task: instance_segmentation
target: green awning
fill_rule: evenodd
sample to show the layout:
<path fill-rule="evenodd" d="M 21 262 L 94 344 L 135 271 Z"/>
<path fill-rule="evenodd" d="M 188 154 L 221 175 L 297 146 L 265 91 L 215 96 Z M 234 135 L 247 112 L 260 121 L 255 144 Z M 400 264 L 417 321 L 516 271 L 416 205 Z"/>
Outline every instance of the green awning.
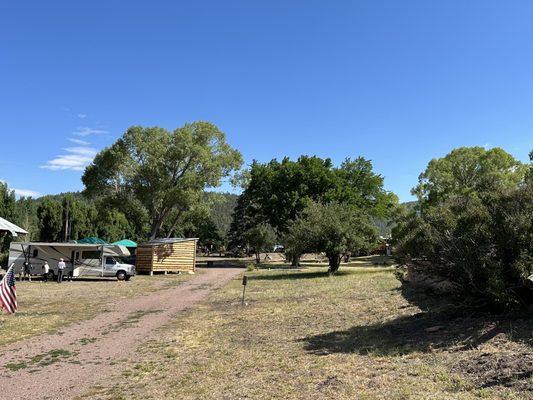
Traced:
<path fill-rule="evenodd" d="M 127 239 L 125 239 L 112 243 L 114 245 L 119 245 L 127 247 L 137 247 L 137 243 L 131 240 Z"/>
<path fill-rule="evenodd" d="M 82 244 L 108 244 L 107 242 L 97 237 L 88 237 L 78 240 L 77 239 L 77 243 Z"/>

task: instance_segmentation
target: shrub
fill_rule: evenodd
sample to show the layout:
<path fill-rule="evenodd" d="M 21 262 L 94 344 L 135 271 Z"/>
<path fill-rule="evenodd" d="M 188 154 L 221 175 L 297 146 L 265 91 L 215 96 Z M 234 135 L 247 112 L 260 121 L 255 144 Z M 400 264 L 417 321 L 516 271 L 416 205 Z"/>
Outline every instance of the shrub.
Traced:
<path fill-rule="evenodd" d="M 458 292 L 485 298 L 495 303 L 508 307 L 531 302 L 527 279 L 533 272 L 533 185 L 529 184 L 511 191 L 496 193 L 483 197 L 461 196 L 450 198 L 437 207 L 430 208 L 420 215 L 411 215 L 399 224 L 395 232 L 399 239 L 396 245 L 396 256 L 399 262 L 409 265 L 430 276 L 443 278 L 451 282 Z"/>
<path fill-rule="evenodd" d="M 249 263 L 246 268 L 247 269 L 245 270 L 250 272 L 255 270 L 256 269 L 256 265 L 252 263 Z"/>

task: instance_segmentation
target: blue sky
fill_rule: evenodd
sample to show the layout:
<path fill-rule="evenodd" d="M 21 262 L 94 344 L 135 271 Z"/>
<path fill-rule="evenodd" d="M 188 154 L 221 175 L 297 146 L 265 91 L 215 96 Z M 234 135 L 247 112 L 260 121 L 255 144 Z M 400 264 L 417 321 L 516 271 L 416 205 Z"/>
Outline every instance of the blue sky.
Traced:
<path fill-rule="evenodd" d="M 347 157 L 366 156 L 385 178 L 386 188 L 409 200 L 409 192 L 430 158 L 441 157 L 457 146 L 500 146 L 525 162 L 533 142 L 533 3 L 524 1 L 262 1 L 48 1 L 0 2 L 0 178 L 21 193 L 44 194 L 83 189 L 80 179 L 83 168 L 99 150 L 109 145 L 130 125 L 157 125 L 172 129 L 192 120 L 210 120 L 227 133 L 228 141 L 242 152 L 247 162 L 305 154 L 331 157 L 337 164 Z"/>

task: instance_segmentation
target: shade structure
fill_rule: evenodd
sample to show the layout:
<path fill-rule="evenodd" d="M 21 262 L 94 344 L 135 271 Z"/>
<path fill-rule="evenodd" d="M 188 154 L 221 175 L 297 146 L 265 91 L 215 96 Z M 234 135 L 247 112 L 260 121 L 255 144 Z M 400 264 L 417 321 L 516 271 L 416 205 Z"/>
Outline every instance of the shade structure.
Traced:
<path fill-rule="evenodd" d="M 18 236 L 18 234 L 25 234 L 29 233 L 25 230 L 5 219 L 0 217 L 0 232 L 8 232 L 14 237 Z"/>
<path fill-rule="evenodd" d="M 114 245 L 118 245 L 128 247 L 137 247 L 137 243 L 131 240 L 127 239 L 122 239 L 122 240 L 111 243 Z"/>
<path fill-rule="evenodd" d="M 88 237 L 76 241 L 76 243 L 83 244 L 107 244 L 109 243 L 97 237 Z"/>

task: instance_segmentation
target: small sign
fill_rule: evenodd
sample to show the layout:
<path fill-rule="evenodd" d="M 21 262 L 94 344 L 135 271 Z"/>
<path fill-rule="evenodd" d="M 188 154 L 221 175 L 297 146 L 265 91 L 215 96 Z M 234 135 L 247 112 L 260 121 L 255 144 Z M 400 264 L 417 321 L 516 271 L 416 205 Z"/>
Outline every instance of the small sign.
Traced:
<path fill-rule="evenodd" d="M 243 284 L 243 291 L 242 296 L 241 305 L 244 306 L 246 305 L 245 300 L 245 293 L 248 277 L 245 275 L 243 275 L 242 286 Z"/>

